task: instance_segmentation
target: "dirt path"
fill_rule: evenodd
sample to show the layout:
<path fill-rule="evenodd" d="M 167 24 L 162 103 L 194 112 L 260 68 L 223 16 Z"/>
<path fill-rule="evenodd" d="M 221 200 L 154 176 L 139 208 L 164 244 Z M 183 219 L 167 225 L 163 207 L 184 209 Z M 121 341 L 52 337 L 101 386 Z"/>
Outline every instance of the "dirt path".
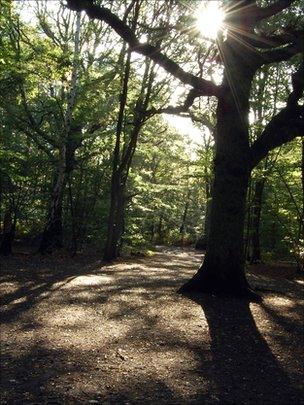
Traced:
<path fill-rule="evenodd" d="M 201 255 L 191 250 L 168 249 L 157 252 L 153 257 L 121 262 L 104 268 L 98 260 L 57 260 L 21 257 L 12 258 L 2 263 L 1 270 L 3 306 L 2 310 L 1 345 L 2 354 L 1 371 L 1 404 L 83 404 L 91 403 L 120 404 L 299 404 L 304 402 L 301 386 L 303 375 L 303 345 L 301 280 L 278 277 L 269 279 L 262 275 L 260 269 L 250 276 L 252 282 L 275 292 L 264 293 L 263 304 L 249 303 L 231 298 L 207 296 L 192 300 L 174 293 L 182 282 L 191 276 L 201 261 Z"/>

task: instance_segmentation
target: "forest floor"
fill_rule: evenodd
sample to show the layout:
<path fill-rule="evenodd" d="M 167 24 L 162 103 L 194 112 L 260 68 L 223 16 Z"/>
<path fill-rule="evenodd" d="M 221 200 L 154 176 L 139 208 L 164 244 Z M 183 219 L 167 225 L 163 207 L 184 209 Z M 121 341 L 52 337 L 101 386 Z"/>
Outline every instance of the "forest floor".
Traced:
<path fill-rule="evenodd" d="M 1 332 L 1 404 L 266 404 L 304 404 L 303 384 L 303 297 L 302 292 L 303 282 L 289 266 L 251 266 L 248 277 L 252 284 L 262 288 L 263 303 L 249 303 L 243 300 L 207 295 L 190 299 L 176 293 L 177 288 L 194 273 L 202 259 L 202 254 L 190 249 L 161 248 L 152 257 L 121 260 L 111 265 L 105 265 L 95 257 L 57 258 L 44 258 L 19 254 L 1 262 L 2 321 Z"/>

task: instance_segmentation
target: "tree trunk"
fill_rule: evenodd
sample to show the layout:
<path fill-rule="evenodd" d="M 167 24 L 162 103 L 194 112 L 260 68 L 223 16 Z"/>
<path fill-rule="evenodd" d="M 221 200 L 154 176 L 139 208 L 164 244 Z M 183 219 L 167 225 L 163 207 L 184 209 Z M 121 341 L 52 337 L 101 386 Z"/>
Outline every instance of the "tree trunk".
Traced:
<path fill-rule="evenodd" d="M 81 144 L 81 137 L 74 138 L 73 136 L 82 129 L 80 128 L 73 128 L 72 121 L 72 114 L 75 106 L 77 93 L 78 71 L 79 62 L 80 42 L 81 12 L 77 12 L 76 19 L 73 62 L 70 87 L 66 110 L 64 120 L 64 129 L 62 133 L 60 142 L 57 175 L 54 186 L 51 199 L 50 209 L 47 222 L 43 234 L 39 250 L 41 254 L 50 253 L 55 249 L 61 248 L 63 244 L 62 207 L 65 188 L 68 176 L 72 173 L 75 161 L 75 151 Z"/>
<path fill-rule="evenodd" d="M 256 181 L 255 188 L 253 204 L 252 211 L 252 219 L 251 226 L 252 224 L 251 235 L 251 246 L 250 263 L 255 264 L 261 262 L 260 236 L 260 224 L 262 204 L 262 200 L 265 182 L 265 179 L 261 179 Z"/>
<path fill-rule="evenodd" d="M 12 244 L 15 236 L 16 214 L 14 216 L 14 220 L 13 218 L 13 214 L 12 209 L 8 209 L 5 213 L 4 217 L 3 226 L 3 235 L 0 247 L 0 254 L 6 256 L 8 256 L 12 254 Z"/>
<path fill-rule="evenodd" d="M 208 244 L 204 262 L 196 274 L 191 280 L 181 287 L 180 292 L 198 291 L 202 292 L 227 293 L 235 295 L 247 295 L 250 291 L 245 275 L 244 238 L 244 231 L 246 196 L 250 173 L 249 163 L 250 155 L 248 127 L 249 95 L 253 73 L 247 67 L 244 61 L 243 65 L 232 57 L 225 71 L 222 87 L 222 94 L 219 100 L 217 111 L 217 132 L 215 148 L 214 173 L 213 192 L 210 219 L 210 230 Z"/>
<path fill-rule="evenodd" d="M 57 176 L 55 182 L 51 198 L 51 202 L 50 207 L 48 218 L 42 237 L 41 244 L 40 242 L 39 252 L 43 254 L 50 253 L 55 249 L 61 248 L 63 245 L 63 238 L 62 215 L 62 206 L 64 193 L 66 182 L 66 150 L 65 146 L 62 146 L 60 152 Z"/>
<path fill-rule="evenodd" d="M 230 171 L 225 164 L 216 164 L 215 172 L 214 192 L 211 211 L 210 232 L 208 244 L 205 259 L 197 274 L 187 283 L 182 287 L 181 291 L 198 290 L 204 292 L 223 292 L 240 294 L 248 288 L 244 270 L 244 249 L 243 236 L 245 213 L 245 205 L 248 180 L 248 175 L 243 174 L 235 175 L 232 168 Z"/>
<path fill-rule="evenodd" d="M 301 173 L 302 191 L 302 215 L 300 219 L 299 230 L 299 238 L 300 240 L 303 236 L 304 232 L 304 139 L 303 137 L 301 144 Z"/>
<path fill-rule="evenodd" d="M 212 186 L 210 186 L 207 182 L 205 187 L 206 199 L 205 211 L 204 226 L 204 230 L 203 234 L 197 241 L 195 247 L 198 250 L 206 250 L 208 245 L 209 234 L 210 230 L 210 217 L 212 201 L 211 194 L 212 196 Z"/>
<path fill-rule="evenodd" d="M 162 215 L 160 215 L 157 226 L 157 243 L 160 245 L 164 243 L 164 239 L 163 224 L 163 220 Z"/>
<path fill-rule="evenodd" d="M 124 204 L 124 197 L 125 187 L 122 183 L 122 179 L 119 171 L 117 171 L 112 173 L 111 190 L 111 197 L 109 214 L 108 221 L 108 226 L 107 239 L 104 254 L 104 260 L 109 261 L 116 259 L 119 255 L 120 240 L 123 232 Z"/>
<path fill-rule="evenodd" d="M 110 209 L 108 221 L 108 227 L 107 238 L 104 255 L 104 260 L 109 261 L 118 258 L 121 245 L 121 238 L 124 232 L 126 192 L 126 184 L 133 157 L 135 151 L 140 130 L 142 126 L 142 120 L 141 116 L 137 116 L 130 137 L 128 144 L 125 146 L 125 150 L 121 158 L 120 164 L 118 161 L 119 159 L 118 153 L 114 151 L 114 158 L 111 183 L 111 194 Z M 119 150 L 117 147 L 118 143 L 117 142 L 115 150 Z M 119 142 L 119 137 L 116 138 Z"/>
<path fill-rule="evenodd" d="M 186 225 L 188 212 L 189 208 L 190 200 L 190 189 L 188 189 L 186 199 L 186 201 L 182 217 L 182 219 L 180 227 L 181 241 L 183 247 L 184 244 L 184 239 L 186 231 Z"/>

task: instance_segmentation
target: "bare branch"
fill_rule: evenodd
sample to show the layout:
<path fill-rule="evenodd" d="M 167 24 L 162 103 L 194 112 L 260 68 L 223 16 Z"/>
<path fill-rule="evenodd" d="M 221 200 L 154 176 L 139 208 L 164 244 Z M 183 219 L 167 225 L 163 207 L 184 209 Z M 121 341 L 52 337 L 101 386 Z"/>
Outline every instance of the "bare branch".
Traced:
<path fill-rule="evenodd" d="M 48 143 L 53 147 L 57 147 L 58 146 L 56 141 L 45 133 L 38 125 L 32 113 L 29 108 L 25 92 L 23 86 L 19 86 L 20 91 L 22 100 L 23 107 L 28 120 L 28 123 L 31 128 Z"/>
<path fill-rule="evenodd" d="M 183 113 L 188 112 L 189 108 L 193 105 L 194 102 L 197 97 L 201 96 L 201 93 L 197 91 L 193 88 L 188 94 L 185 100 L 183 105 L 177 106 L 170 106 L 163 108 L 157 109 L 153 108 L 147 111 L 146 111 L 145 115 L 151 117 L 152 115 L 161 114 L 163 113 L 175 115 L 179 115 Z"/>
<path fill-rule="evenodd" d="M 147 56 L 183 83 L 191 86 L 201 93 L 201 95 L 210 96 L 212 95 L 219 96 L 219 87 L 212 82 L 207 80 L 205 80 L 183 70 L 178 64 L 162 53 L 158 47 L 147 43 L 143 44 L 140 43 L 132 29 L 127 24 L 114 14 L 107 8 L 93 4 L 93 0 L 68 0 L 67 3 L 68 7 L 73 10 L 78 11 L 84 10 L 90 18 L 94 18 L 105 22 L 112 27 L 121 38 L 129 44 L 131 51 Z"/>

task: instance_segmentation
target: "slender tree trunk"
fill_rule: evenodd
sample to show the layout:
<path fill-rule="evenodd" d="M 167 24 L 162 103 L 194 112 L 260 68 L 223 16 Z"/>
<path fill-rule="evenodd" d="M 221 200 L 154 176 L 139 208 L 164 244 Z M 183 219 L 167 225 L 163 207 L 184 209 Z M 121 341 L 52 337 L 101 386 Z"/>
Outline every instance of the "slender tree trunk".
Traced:
<path fill-rule="evenodd" d="M 76 225 L 75 209 L 74 205 L 72 191 L 71 178 L 69 173 L 67 177 L 68 187 L 69 197 L 70 213 L 71 217 L 72 233 L 72 256 L 75 256 L 77 252 L 77 244 Z"/>
<path fill-rule="evenodd" d="M 212 187 L 213 186 L 206 182 L 205 190 L 206 196 L 205 214 L 204 223 L 204 229 L 203 234 L 196 243 L 195 248 L 199 250 L 206 250 L 207 246 L 208 246 L 208 242 L 210 230 L 210 212 L 211 214 L 212 197 L 211 199 L 212 191 L 211 192 Z"/>
<path fill-rule="evenodd" d="M 54 187 L 52 192 L 50 208 L 48 217 L 46 225 L 43 233 L 42 238 L 39 249 L 39 252 L 43 254 L 47 253 L 51 253 L 55 249 L 60 249 L 63 245 L 63 238 L 62 215 L 62 208 L 64 192 L 67 178 L 66 175 L 66 149 L 65 145 L 61 145 L 60 152 L 57 175 L 55 181 Z"/>
<path fill-rule="evenodd" d="M 181 241 L 183 246 L 184 242 L 184 238 L 186 230 L 186 224 L 189 207 L 190 201 L 190 187 L 187 192 L 186 201 L 182 217 L 182 219 L 180 227 L 180 232 L 182 240 Z"/>
<path fill-rule="evenodd" d="M 15 235 L 16 219 L 16 212 L 13 219 L 13 212 L 11 208 L 9 208 L 5 213 L 3 223 L 3 235 L 0 247 L 0 254 L 6 256 L 8 256 L 12 254 L 12 244 L 14 240 Z"/>
<path fill-rule="evenodd" d="M 107 237 L 104 254 L 104 260 L 109 261 L 118 258 L 118 241 L 115 240 L 117 235 L 116 224 L 117 209 L 118 203 L 120 199 L 118 194 L 121 190 L 122 170 L 120 170 L 121 152 L 121 137 L 123 129 L 123 119 L 127 100 L 129 76 L 130 76 L 131 53 L 128 49 L 124 73 L 122 80 L 122 91 L 120 97 L 120 105 L 117 122 L 116 131 L 116 139 L 114 151 L 111 184 L 111 189 L 110 206 L 108 220 Z"/>
<path fill-rule="evenodd" d="M 157 227 L 157 243 L 159 244 L 163 244 L 164 240 L 163 229 L 163 219 L 161 215 L 159 218 L 159 219 Z"/>
<path fill-rule="evenodd" d="M 249 181 L 247 195 L 247 207 L 248 205 L 247 212 L 247 217 L 245 221 L 245 228 L 246 226 L 245 233 L 245 252 L 244 252 L 246 260 L 250 260 L 250 254 L 249 250 L 251 238 L 250 232 L 251 230 L 251 205 L 252 185 L 252 178 L 250 178 Z"/>
<path fill-rule="evenodd" d="M 114 231 L 114 243 L 116 247 L 117 245 L 116 253 L 116 257 L 118 257 L 121 251 L 122 245 L 123 240 L 122 239 L 125 229 L 125 220 L 126 198 L 126 184 L 123 183 L 120 188 L 119 192 L 117 196 L 116 222 L 116 225 Z"/>
<path fill-rule="evenodd" d="M 260 236 L 260 225 L 262 205 L 262 200 L 265 183 L 265 179 L 261 179 L 256 181 L 254 193 L 253 205 L 252 209 L 251 234 L 251 246 L 250 263 L 254 264 L 261 262 Z"/>
<path fill-rule="evenodd" d="M 121 214 L 120 214 L 123 209 L 121 205 L 123 200 L 122 193 L 121 175 L 117 170 L 112 173 L 111 188 L 111 194 L 110 207 L 108 221 L 108 227 L 107 238 L 104 255 L 104 258 L 107 262 L 117 258 L 119 254 L 119 242 L 121 234 L 121 226 L 118 220 Z"/>
<path fill-rule="evenodd" d="M 122 158 L 119 166 L 116 170 L 112 172 L 110 210 L 108 220 L 108 230 L 104 258 L 107 262 L 117 258 L 119 256 L 121 244 L 121 239 L 124 231 L 126 196 L 126 185 L 129 171 L 134 153 L 136 148 L 138 136 L 142 125 L 141 123 L 141 119 L 138 119 L 131 134 L 129 143 Z"/>
<path fill-rule="evenodd" d="M 299 232 L 299 239 L 303 238 L 304 230 L 304 138 L 302 138 L 301 147 L 301 173 L 302 191 L 302 215 L 300 219 Z"/>
<path fill-rule="evenodd" d="M 73 65 L 71 75 L 71 79 L 69 95 L 67 102 L 67 107 L 65 115 L 64 129 L 61 135 L 59 150 L 59 154 L 57 174 L 52 194 L 49 214 L 40 245 L 39 252 L 43 254 L 50 253 L 55 249 L 61 248 L 63 245 L 62 209 L 64 193 L 68 177 L 71 173 L 74 167 L 75 151 L 82 141 L 73 139 L 74 132 L 77 132 L 76 128 L 72 128 L 72 113 L 75 105 L 77 93 L 78 67 L 79 62 L 80 42 L 81 12 L 77 12 L 75 32 Z"/>

